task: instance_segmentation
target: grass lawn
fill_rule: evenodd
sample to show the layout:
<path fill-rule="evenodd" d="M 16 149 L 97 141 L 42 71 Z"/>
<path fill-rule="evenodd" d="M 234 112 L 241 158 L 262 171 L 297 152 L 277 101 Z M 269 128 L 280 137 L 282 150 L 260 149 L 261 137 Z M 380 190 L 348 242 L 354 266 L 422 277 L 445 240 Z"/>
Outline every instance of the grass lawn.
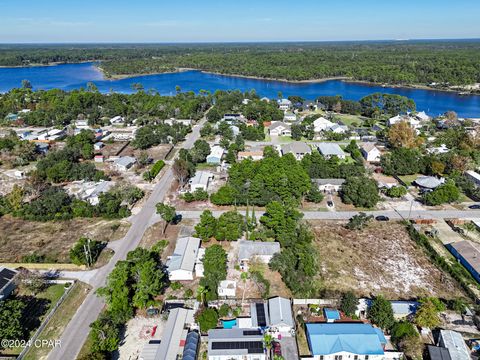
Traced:
<path fill-rule="evenodd" d="M 364 117 L 359 115 L 339 114 L 335 114 L 334 117 L 335 120 L 339 120 L 343 122 L 345 125 L 350 126 L 354 123 L 356 123 L 360 127 L 363 123 L 364 119 L 367 119 Z"/>
<path fill-rule="evenodd" d="M 205 163 L 198 163 L 196 167 L 197 170 L 207 170 L 216 169 L 217 165 Z"/>
<path fill-rule="evenodd" d="M 296 335 L 298 348 L 300 357 L 301 356 L 311 356 L 307 341 L 305 331 L 303 326 L 299 325 L 298 327 L 297 325 L 297 331 Z"/>
<path fill-rule="evenodd" d="M 407 186 L 411 186 L 412 184 L 416 179 L 419 175 L 420 174 L 414 174 L 412 175 L 408 175 L 398 176 L 398 178 L 402 180 Z"/>
<path fill-rule="evenodd" d="M 59 339 L 64 329 L 75 313 L 87 295 L 88 285 L 80 282 L 76 282 L 68 295 L 58 309 L 47 325 L 38 337 L 39 340 L 54 340 Z M 44 347 L 31 347 L 24 359 L 31 360 L 40 359 L 46 357 L 51 349 Z"/>
<path fill-rule="evenodd" d="M 25 320 L 22 324 L 28 333 L 27 339 L 31 337 L 60 298 L 63 294 L 65 290 L 64 288 L 64 284 L 55 284 L 49 286 L 44 290 L 34 296 L 32 292 L 19 285 L 18 292 L 14 297 L 26 303 L 26 307 L 24 311 L 25 315 Z M 18 348 L 12 348 L 3 350 L 0 355 L 18 355 L 24 349 L 20 347 Z"/>

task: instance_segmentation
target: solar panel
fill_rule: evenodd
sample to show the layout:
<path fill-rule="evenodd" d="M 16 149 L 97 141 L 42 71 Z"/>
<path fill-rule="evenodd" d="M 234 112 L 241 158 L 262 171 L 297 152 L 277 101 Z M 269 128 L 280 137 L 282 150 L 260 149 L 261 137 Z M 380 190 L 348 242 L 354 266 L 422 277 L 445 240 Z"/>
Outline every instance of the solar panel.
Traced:
<path fill-rule="evenodd" d="M 260 330 L 245 330 L 244 332 L 243 330 L 243 335 L 247 336 L 252 335 L 260 335 L 262 334 Z"/>
<path fill-rule="evenodd" d="M 9 269 L 4 268 L 4 269 L 0 271 L 0 275 L 1 277 L 5 277 L 11 279 L 15 276 L 15 272 Z"/>
<path fill-rule="evenodd" d="M 266 323 L 266 319 L 264 305 L 265 304 L 259 303 L 256 304 L 257 320 L 258 326 L 263 327 L 267 325 Z"/>
<path fill-rule="evenodd" d="M 263 342 L 261 341 L 237 341 L 233 342 L 212 342 L 212 350 L 224 350 L 245 349 L 257 351 L 260 350 L 263 352 Z"/>

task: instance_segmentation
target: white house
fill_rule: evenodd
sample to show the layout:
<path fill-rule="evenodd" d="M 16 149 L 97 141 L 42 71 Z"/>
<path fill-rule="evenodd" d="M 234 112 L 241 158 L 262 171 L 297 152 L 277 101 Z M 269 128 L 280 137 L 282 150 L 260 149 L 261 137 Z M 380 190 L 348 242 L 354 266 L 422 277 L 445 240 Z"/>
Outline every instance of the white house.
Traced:
<path fill-rule="evenodd" d="M 319 143 L 318 145 L 318 149 L 321 154 L 327 159 L 333 157 L 331 156 L 336 156 L 340 159 L 345 159 L 346 155 L 339 145 L 335 143 Z"/>
<path fill-rule="evenodd" d="M 179 281 L 194 280 L 194 272 L 198 251 L 200 247 L 200 239 L 192 237 L 184 237 L 177 240 L 176 246 L 173 255 L 169 257 L 167 263 L 168 274 L 171 281 Z"/>
<path fill-rule="evenodd" d="M 264 350 L 263 335 L 260 330 L 245 329 L 239 328 L 234 328 L 230 329 L 213 329 L 208 331 L 208 360 L 266 360 L 267 356 Z"/>
<path fill-rule="evenodd" d="M 240 151 L 242 152 L 238 152 L 237 157 L 239 161 L 241 161 L 245 159 L 250 158 L 255 161 L 257 161 L 263 159 L 263 151 Z"/>
<path fill-rule="evenodd" d="M 432 120 L 431 119 L 431 117 L 424 112 L 426 111 L 422 111 L 417 113 L 414 115 L 419 121 L 424 121 L 424 122 Z"/>
<path fill-rule="evenodd" d="M 219 283 L 217 290 L 219 297 L 231 298 L 235 298 L 236 294 L 236 281 L 228 280 L 224 280 Z"/>
<path fill-rule="evenodd" d="M 479 175 L 476 171 L 470 170 L 469 170 L 465 172 L 466 177 L 472 181 L 474 182 L 474 183 L 477 187 L 480 186 L 480 173 Z"/>
<path fill-rule="evenodd" d="M 344 134 L 348 132 L 348 126 L 344 125 L 334 124 L 329 128 L 326 130 L 338 134 Z"/>
<path fill-rule="evenodd" d="M 291 336 L 292 332 L 295 328 L 295 322 L 293 318 L 292 309 L 291 305 L 290 300 L 285 298 L 279 297 L 275 297 L 268 300 L 269 323 L 270 331 L 277 335 L 279 334 L 283 336 Z"/>
<path fill-rule="evenodd" d="M 366 143 L 362 144 L 361 149 L 360 148 L 362 154 L 366 161 L 371 162 L 379 162 L 381 157 L 381 153 L 379 149 L 376 147 L 374 143 L 368 142 L 370 143 Z"/>
<path fill-rule="evenodd" d="M 212 164 L 220 164 L 225 151 L 221 146 L 216 145 L 212 147 L 211 150 L 210 154 L 207 156 L 206 161 L 207 163 Z"/>
<path fill-rule="evenodd" d="M 268 264 L 272 258 L 275 254 L 280 252 L 280 244 L 277 242 L 267 242 L 244 240 L 239 240 L 238 245 L 238 261 L 240 262 L 240 266 L 245 269 L 248 265 L 248 263 L 254 259 L 261 262 Z"/>
<path fill-rule="evenodd" d="M 94 145 L 94 150 L 100 150 L 105 146 L 103 142 L 96 142 Z"/>
<path fill-rule="evenodd" d="M 290 125 L 283 122 L 278 121 L 274 121 L 269 127 L 269 134 L 273 136 L 291 136 L 291 127 Z"/>
<path fill-rule="evenodd" d="M 127 156 L 123 156 L 114 161 L 114 167 L 119 171 L 125 172 L 129 170 L 136 162 L 136 159 L 133 157 Z"/>
<path fill-rule="evenodd" d="M 369 360 L 382 360 L 386 359 L 384 347 L 387 343 L 386 339 L 382 331 L 369 324 L 359 323 L 332 323 L 306 323 L 306 332 L 307 340 L 313 360 L 337 360 L 346 359 Z"/>
<path fill-rule="evenodd" d="M 431 154 L 441 154 L 448 153 L 449 151 L 448 147 L 444 144 L 439 145 L 441 146 L 435 147 L 430 147 L 426 149 L 427 152 Z"/>
<path fill-rule="evenodd" d="M 88 182 L 83 181 L 75 181 L 70 183 L 65 187 L 66 191 L 69 195 L 74 196 L 81 200 L 88 201 L 92 206 L 98 205 L 100 199 L 100 195 L 106 193 L 115 186 L 115 182 L 111 181 Z"/>
<path fill-rule="evenodd" d="M 280 99 L 276 102 L 278 102 L 279 109 L 285 111 L 289 110 L 292 106 L 292 102 L 290 100 L 286 99 Z"/>
<path fill-rule="evenodd" d="M 387 125 L 390 127 L 395 124 L 399 123 L 403 121 L 409 123 L 412 128 L 417 129 L 421 127 L 420 120 L 418 120 L 408 115 L 397 115 L 387 120 Z"/>
<path fill-rule="evenodd" d="M 295 122 L 297 119 L 297 115 L 292 112 L 285 112 L 284 117 L 284 121 Z"/>
<path fill-rule="evenodd" d="M 330 128 L 334 125 L 334 123 L 328 120 L 323 117 L 320 117 L 313 122 L 314 131 L 315 133 L 319 133 L 323 131 L 325 131 Z"/>
<path fill-rule="evenodd" d="M 207 191 L 209 185 L 211 180 L 214 179 L 214 175 L 211 172 L 207 171 L 197 171 L 194 177 L 190 179 L 189 183 L 190 185 L 190 190 L 191 192 L 195 192 L 196 190 L 200 190 Z"/>
<path fill-rule="evenodd" d="M 345 179 L 313 179 L 312 181 L 318 185 L 319 191 L 321 191 L 325 193 L 337 193 L 341 188 L 341 187 L 345 181 Z"/>
<path fill-rule="evenodd" d="M 84 119 L 76 119 L 78 120 L 74 120 L 72 123 L 73 126 L 78 129 L 90 129 L 88 122 L 88 120 Z"/>
<path fill-rule="evenodd" d="M 125 124 L 125 119 L 121 116 L 116 116 L 110 119 L 110 124 L 113 126 L 124 126 Z"/>

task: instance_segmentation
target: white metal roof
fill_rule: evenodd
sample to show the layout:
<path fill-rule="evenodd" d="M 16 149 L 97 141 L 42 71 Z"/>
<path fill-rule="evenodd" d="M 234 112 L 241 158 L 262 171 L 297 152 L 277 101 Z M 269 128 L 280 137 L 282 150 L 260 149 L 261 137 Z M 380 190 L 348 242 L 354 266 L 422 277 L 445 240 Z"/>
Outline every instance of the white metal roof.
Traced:
<path fill-rule="evenodd" d="M 194 271 L 195 262 L 197 257 L 198 250 L 200 246 L 200 239 L 191 237 L 178 238 L 174 252 L 170 259 L 167 262 L 168 271 L 171 272 L 177 270 Z"/>

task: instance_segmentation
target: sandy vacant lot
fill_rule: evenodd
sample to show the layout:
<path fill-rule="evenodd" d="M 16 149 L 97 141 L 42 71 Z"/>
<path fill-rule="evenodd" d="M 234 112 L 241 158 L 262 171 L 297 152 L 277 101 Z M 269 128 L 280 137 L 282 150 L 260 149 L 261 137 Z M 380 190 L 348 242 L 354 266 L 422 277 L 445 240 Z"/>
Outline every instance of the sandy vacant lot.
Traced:
<path fill-rule="evenodd" d="M 112 221 L 97 219 L 75 219 L 66 221 L 50 222 L 39 222 L 27 221 L 9 216 L 4 216 L 0 218 L 0 262 L 17 262 L 21 261 L 22 256 L 30 254 L 34 252 L 60 262 L 68 262 L 68 253 L 71 247 L 80 237 L 85 236 L 98 241 L 107 241 L 117 240 L 124 236 L 130 225 L 128 222 L 116 220 Z"/>
<path fill-rule="evenodd" d="M 316 245 L 318 249 L 323 278 L 323 285 L 325 289 L 341 291 L 352 290 L 363 296 L 382 294 L 390 298 L 408 298 L 432 295 L 444 298 L 451 298 L 458 297 L 462 292 L 451 278 L 434 266 L 423 252 L 410 238 L 403 224 L 392 222 L 384 223 L 372 222 L 361 231 L 354 231 L 344 228 L 345 222 L 333 221 L 311 221 L 316 238 Z"/>

